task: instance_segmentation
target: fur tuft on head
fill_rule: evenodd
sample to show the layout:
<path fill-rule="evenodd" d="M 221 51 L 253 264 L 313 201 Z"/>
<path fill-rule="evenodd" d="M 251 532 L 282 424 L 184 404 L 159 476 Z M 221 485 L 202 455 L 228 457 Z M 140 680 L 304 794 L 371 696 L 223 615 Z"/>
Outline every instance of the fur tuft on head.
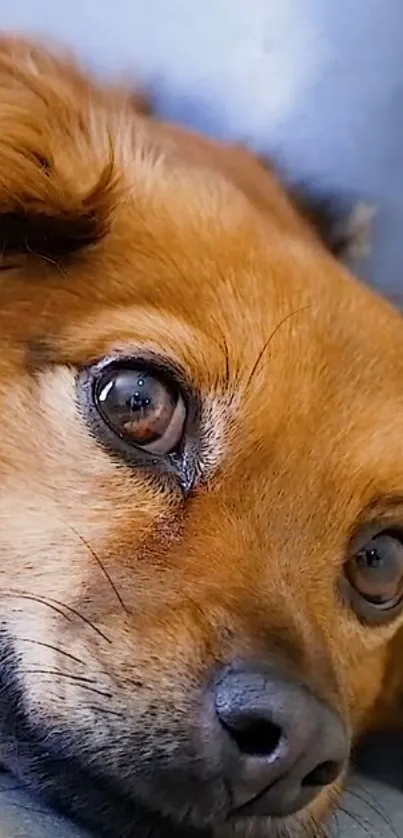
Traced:
<path fill-rule="evenodd" d="M 103 108 L 102 92 L 86 79 L 67 58 L 58 58 L 20 39 L 0 38 L 0 252 L 2 260 L 29 255 L 61 261 L 96 242 L 105 234 L 116 197 L 117 184 L 110 133 Z"/>

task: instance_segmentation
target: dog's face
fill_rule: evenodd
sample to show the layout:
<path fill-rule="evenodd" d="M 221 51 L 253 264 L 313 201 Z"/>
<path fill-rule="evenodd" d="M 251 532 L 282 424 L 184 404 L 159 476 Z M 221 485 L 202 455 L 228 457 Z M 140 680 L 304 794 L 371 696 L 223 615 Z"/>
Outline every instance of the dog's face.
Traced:
<path fill-rule="evenodd" d="M 81 819 L 112 836 L 250 836 L 307 835 L 336 798 L 354 736 L 367 725 L 382 685 L 389 647 L 400 626 L 403 583 L 403 332 L 399 315 L 348 276 L 294 212 L 274 178 L 243 151 L 217 148 L 138 115 L 124 94 L 98 91 L 67 66 L 25 45 L 8 43 L 0 51 L 0 231 L 4 256 L 0 278 L 0 418 L 1 757 L 8 766 Z"/>

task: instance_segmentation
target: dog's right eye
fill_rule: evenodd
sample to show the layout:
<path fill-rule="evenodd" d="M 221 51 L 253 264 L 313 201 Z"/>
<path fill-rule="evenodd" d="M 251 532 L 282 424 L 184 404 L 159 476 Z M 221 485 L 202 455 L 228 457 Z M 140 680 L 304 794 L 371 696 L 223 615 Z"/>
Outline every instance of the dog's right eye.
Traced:
<path fill-rule="evenodd" d="M 121 368 L 113 366 L 95 381 L 94 392 L 95 405 L 100 415 L 114 433 L 121 438 L 147 452 L 163 455 L 169 454 L 177 450 L 183 435 L 186 416 L 186 407 L 180 392 L 163 379 L 146 370 L 125 367 Z"/>
<path fill-rule="evenodd" d="M 121 458 L 133 468 L 139 467 L 169 479 L 169 487 L 173 486 L 170 476 L 174 476 L 185 496 L 190 492 L 200 472 L 200 423 L 201 407 L 198 394 L 192 387 L 182 369 L 164 358 L 153 356 L 147 359 L 126 357 L 102 360 L 79 371 L 76 380 L 77 404 L 93 435 L 112 456 Z"/>

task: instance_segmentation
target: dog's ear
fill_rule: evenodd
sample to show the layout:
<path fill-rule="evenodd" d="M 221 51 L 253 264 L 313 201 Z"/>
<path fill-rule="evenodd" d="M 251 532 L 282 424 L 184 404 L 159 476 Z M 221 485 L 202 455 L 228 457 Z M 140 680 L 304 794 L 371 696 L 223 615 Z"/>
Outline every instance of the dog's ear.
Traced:
<path fill-rule="evenodd" d="M 318 185 L 308 183 L 291 179 L 286 168 L 279 159 L 274 158 L 274 162 L 259 154 L 258 159 L 261 165 L 276 175 L 280 180 L 287 193 L 289 199 L 296 210 L 305 220 L 330 252 L 340 259 L 358 259 L 368 255 L 371 249 L 372 239 L 372 226 L 376 212 L 375 206 L 351 196 L 343 196 L 329 193 L 325 194 L 322 188 Z"/>
<path fill-rule="evenodd" d="M 345 200 L 335 197 L 324 197 L 307 188 L 301 187 L 296 188 L 292 187 L 289 191 L 290 196 L 297 209 L 307 220 L 316 231 L 327 248 L 337 257 L 341 259 L 358 259 L 368 255 L 371 249 L 372 231 L 372 225 L 376 212 L 374 205 L 360 201 Z"/>
<path fill-rule="evenodd" d="M 70 257 L 78 251 L 99 240 L 105 233 L 113 204 L 116 185 L 110 138 L 102 107 L 102 91 L 97 91 L 68 59 L 56 57 L 46 50 L 19 39 L 3 38 L 0 42 L 0 265 L 6 266 L 10 258 L 32 255 L 59 262 Z"/>

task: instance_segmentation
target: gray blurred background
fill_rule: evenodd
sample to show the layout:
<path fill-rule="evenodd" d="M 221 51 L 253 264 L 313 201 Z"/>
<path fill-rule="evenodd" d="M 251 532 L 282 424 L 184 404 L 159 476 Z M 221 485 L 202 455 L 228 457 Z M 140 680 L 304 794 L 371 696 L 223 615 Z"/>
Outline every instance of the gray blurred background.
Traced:
<path fill-rule="evenodd" d="M 361 274 L 391 295 L 403 298 L 403 34 L 403 0 L 71 0 L 64 3 L 53 0 L 0 0 L 0 27 L 44 33 L 75 47 L 85 60 L 101 72 L 137 77 L 151 90 L 160 113 L 219 136 L 245 140 L 253 146 L 274 155 L 294 178 L 304 179 L 322 193 L 374 202 L 378 208 L 371 262 L 359 266 Z"/>

